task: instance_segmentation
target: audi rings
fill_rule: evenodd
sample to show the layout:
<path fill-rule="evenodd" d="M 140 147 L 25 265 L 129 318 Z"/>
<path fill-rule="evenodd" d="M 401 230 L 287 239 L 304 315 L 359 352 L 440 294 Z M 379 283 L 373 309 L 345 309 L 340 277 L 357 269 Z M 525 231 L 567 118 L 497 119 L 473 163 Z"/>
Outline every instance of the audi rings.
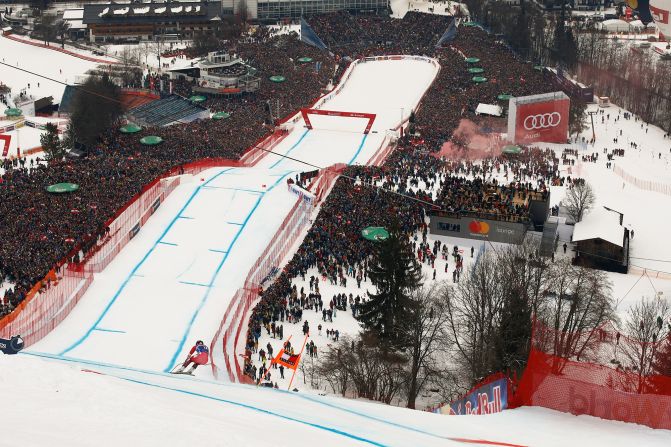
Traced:
<path fill-rule="evenodd" d="M 523 125 L 526 130 L 535 130 L 548 128 L 555 127 L 559 125 L 561 121 L 561 117 L 560 113 L 556 112 L 548 113 L 527 116 L 524 120 Z"/>

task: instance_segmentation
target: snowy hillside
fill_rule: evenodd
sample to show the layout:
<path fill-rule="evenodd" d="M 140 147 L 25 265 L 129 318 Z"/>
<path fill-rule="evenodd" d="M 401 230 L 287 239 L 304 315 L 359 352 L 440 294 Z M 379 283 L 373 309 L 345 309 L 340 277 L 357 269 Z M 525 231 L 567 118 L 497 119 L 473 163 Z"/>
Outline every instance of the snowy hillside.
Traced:
<path fill-rule="evenodd" d="M 577 417 L 539 408 L 523 408 L 485 416 L 446 416 L 371 403 L 329 397 L 205 381 L 184 376 L 173 376 L 152 372 L 40 359 L 27 354 L 12 357 L 0 355 L 0 393 L 2 397 L 3 433 L 0 437 L 0 447 L 66 445 L 71 447 L 136 445 L 147 446 L 168 446 L 189 445 L 212 446 L 398 446 L 520 445 L 551 447 L 572 446 L 642 447 L 668 446 L 671 441 L 671 432 L 583 416 Z"/>

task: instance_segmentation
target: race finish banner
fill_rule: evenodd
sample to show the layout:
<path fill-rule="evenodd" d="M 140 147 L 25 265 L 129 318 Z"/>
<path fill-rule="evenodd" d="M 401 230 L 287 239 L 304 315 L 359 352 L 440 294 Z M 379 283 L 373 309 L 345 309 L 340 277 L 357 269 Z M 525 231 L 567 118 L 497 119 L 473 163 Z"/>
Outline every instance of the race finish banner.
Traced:
<path fill-rule="evenodd" d="M 508 129 L 508 139 L 515 143 L 527 144 L 538 142 L 556 143 L 563 144 L 567 142 L 569 127 L 569 117 L 570 99 L 564 92 L 553 92 L 544 94 L 511 98 L 509 102 Z"/>

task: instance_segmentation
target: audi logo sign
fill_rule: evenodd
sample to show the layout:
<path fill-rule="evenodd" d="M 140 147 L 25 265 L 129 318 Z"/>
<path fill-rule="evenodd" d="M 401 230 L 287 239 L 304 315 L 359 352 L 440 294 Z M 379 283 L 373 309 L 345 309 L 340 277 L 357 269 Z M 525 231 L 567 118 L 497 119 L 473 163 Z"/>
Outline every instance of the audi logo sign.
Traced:
<path fill-rule="evenodd" d="M 532 130 L 549 128 L 558 126 L 561 122 L 561 117 L 560 113 L 556 112 L 548 113 L 534 115 L 530 115 L 525 118 L 523 122 L 524 128 L 527 130 Z"/>
<path fill-rule="evenodd" d="M 568 133 L 570 100 L 563 92 L 554 92 L 545 94 L 514 98 L 510 100 L 508 119 L 508 137 L 515 143 L 527 144 L 538 142 L 556 143 L 563 144 L 567 141 Z"/>

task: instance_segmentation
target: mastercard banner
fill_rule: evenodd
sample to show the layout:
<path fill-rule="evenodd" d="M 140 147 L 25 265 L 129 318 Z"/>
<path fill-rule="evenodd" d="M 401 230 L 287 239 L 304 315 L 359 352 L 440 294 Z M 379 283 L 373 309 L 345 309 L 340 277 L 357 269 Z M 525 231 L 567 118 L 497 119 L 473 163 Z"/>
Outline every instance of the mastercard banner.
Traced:
<path fill-rule="evenodd" d="M 517 244 L 521 243 L 526 232 L 527 226 L 522 223 L 501 221 L 468 217 L 455 217 L 449 214 L 434 213 L 430 217 L 430 233 L 434 234 L 464 238 Z"/>

